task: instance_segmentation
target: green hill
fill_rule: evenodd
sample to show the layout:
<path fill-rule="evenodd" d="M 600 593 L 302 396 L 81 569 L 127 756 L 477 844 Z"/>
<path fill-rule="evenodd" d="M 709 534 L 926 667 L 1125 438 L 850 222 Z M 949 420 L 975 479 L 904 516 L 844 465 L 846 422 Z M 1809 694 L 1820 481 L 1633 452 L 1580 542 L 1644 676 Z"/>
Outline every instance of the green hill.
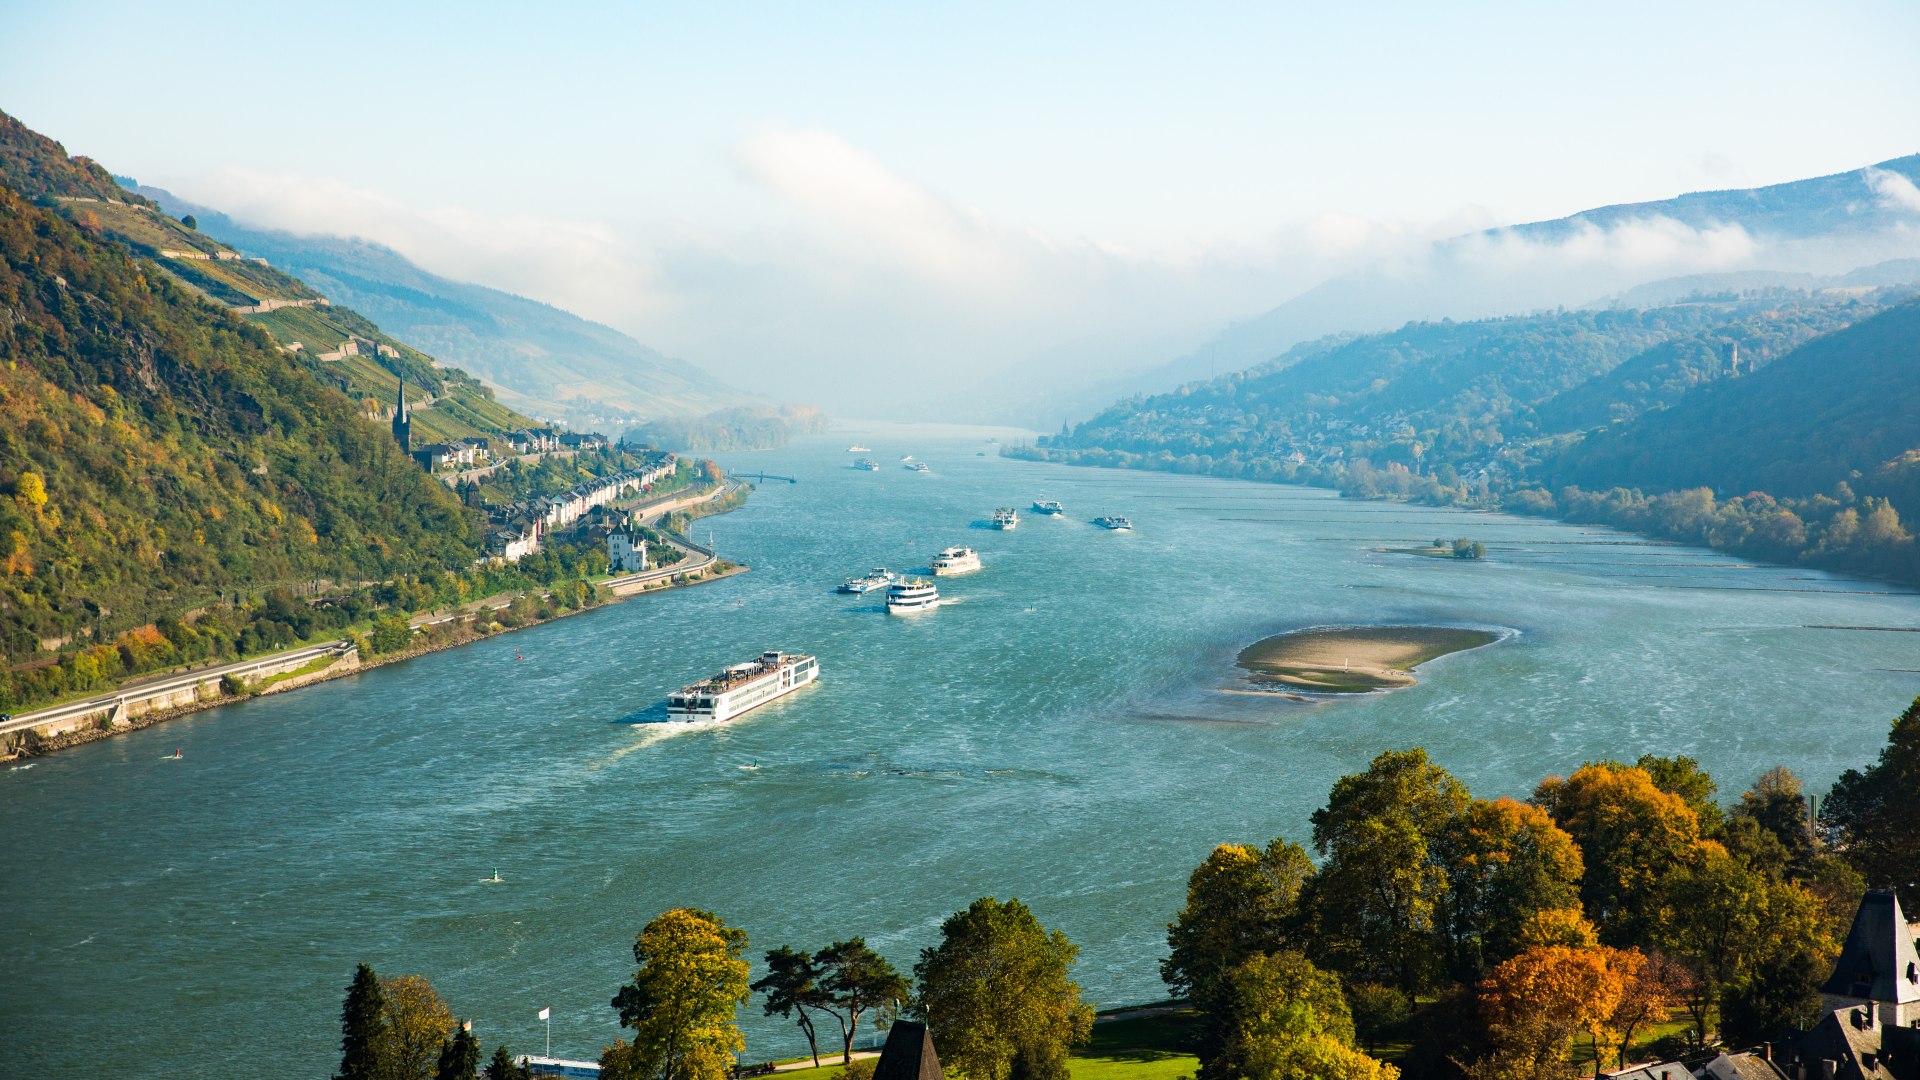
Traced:
<path fill-rule="evenodd" d="M 733 406 L 766 406 L 766 399 L 732 388 L 698 367 L 664 355 L 615 330 L 538 301 L 428 273 L 391 249 L 362 240 L 248 228 L 215 209 L 196 206 L 159 189 L 141 188 L 171 212 L 195 215 L 202 229 L 249 254 L 264 257 L 321 289 L 333 300 L 365 312 L 392 333 L 488 381 L 518 408 L 583 426 L 609 429 L 665 419 L 693 417 Z"/>

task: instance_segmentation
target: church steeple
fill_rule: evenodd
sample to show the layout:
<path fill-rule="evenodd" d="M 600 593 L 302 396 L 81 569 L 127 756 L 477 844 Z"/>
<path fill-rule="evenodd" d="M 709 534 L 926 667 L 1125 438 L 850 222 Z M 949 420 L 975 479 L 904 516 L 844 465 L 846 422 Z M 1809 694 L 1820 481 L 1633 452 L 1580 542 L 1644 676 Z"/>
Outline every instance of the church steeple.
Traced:
<path fill-rule="evenodd" d="M 405 452 L 411 453 L 410 418 L 405 393 L 404 375 L 401 375 L 397 394 L 395 415 L 392 421 L 392 430 L 394 438 Z"/>

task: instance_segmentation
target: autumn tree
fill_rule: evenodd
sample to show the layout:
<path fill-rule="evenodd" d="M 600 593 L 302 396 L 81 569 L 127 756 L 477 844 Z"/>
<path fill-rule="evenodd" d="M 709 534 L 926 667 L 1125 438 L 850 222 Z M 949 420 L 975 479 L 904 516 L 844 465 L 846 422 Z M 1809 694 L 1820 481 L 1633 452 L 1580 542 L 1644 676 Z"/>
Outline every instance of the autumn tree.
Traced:
<path fill-rule="evenodd" d="M 1435 856 L 1446 874 L 1447 886 L 1440 904 L 1437 924 L 1448 966 L 1456 979 L 1478 982 L 1488 968 L 1522 951 L 1521 935 L 1529 920 L 1540 912 L 1577 908 L 1583 868 L 1582 857 L 1569 835 L 1539 808 L 1505 798 L 1492 801 L 1474 800 L 1465 812 L 1449 821 L 1435 841 Z"/>
<path fill-rule="evenodd" d="M 1070 976 L 1077 949 L 1060 931 L 1048 931 L 1023 903 L 985 897 L 945 920 L 939 945 L 923 950 L 915 970 L 917 991 L 912 1009 L 925 1020 L 945 1063 L 971 1080 L 1009 1080 L 1018 1060 L 1024 1080 L 1066 1080 L 1068 1047 L 1085 1041 L 1091 1032 L 1093 1009 L 1081 1000 L 1080 989 Z"/>
<path fill-rule="evenodd" d="M 815 1067 L 820 1066 L 816 1027 L 809 1011 L 824 1008 L 824 993 L 819 984 L 819 971 L 811 954 L 782 946 L 764 954 L 768 974 L 750 985 L 750 990 L 764 994 L 763 1010 L 766 1015 L 793 1018 L 807 1039 Z"/>
<path fill-rule="evenodd" d="M 1683 797 L 1661 790 L 1644 768 L 1602 763 L 1584 766 L 1569 778 L 1549 777 L 1536 788 L 1532 802 L 1545 809 L 1578 846 L 1585 865 L 1580 890 L 1585 912 L 1597 923 L 1604 941 L 1626 945 L 1643 939 L 1651 921 L 1656 887 L 1681 867 L 1698 858 L 1701 847 L 1698 816 Z"/>
<path fill-rule="evenodd" d="M 1465 786 L 1429 760 L 1425 750 L 1389 751 L 1375 758 L 1366 772 L 1344 777 L 1333 786 L 1326 806 L 1312 816 L 1314 848 L 1326 859 L 1308 887 L 1320 957 L 1330 966 L 1356 979 L 1389 982 L 1410 995 L 1430 984 L 1437 967 L 1436 920 L 1447 889 L 1447 875 L 1436 859 L 1434 844 L 1471 802 Z"/>
<path fill-rule="evenodd" d="M 1304 956 L 1292 950 L 1256 955 L 1234 968 L 1226 978 L 1229 1033 L 1218 1075 L 1244 1080 L 1395 1080 L 1399 1070 L 1379 1062 L 1354 1048 L 1355 1028 L 1337 977 L 1316 967 Z"/>
<path fill-rule="evenodd" d="M 1479 988 L 1480 1007 L 1496 1048 L 1486 1073 L 1518 1078 L 1564 1077 L 1577 1034 L 1602 1030 L 1619 1005 L 1623 986 L 1608 962 L 1607 950 L 1547 946 L 1531 948 L 1496 966 Z"/>
<path fill-rule="evenodd" d="M 1920 697 L 1893 721 L 1887 744 L 1876 761 L 1863 770 L 1848 769 L 1836 782 L 1821 809 L 1821 823 L 1833 837 L 1834 844 L 1871 887 L 1896 887 L 1903 905 L 1914 906 L 1920 895 L 1920 831 L 1912 824 L 1920 818 Z"/>
<path fill-rule="evenodd" d="M 371 968 L 364 963 L 359 965 L 343 1001 L 342 1014 L 342 1058 L 335 1080 L 381 1080 L 380 1049 L 386 1008 L 379 980 Z"/>
<path fill-rule="evenodd" d="M 852 1046 L 861 1017 L 873 1010 L 896 1010 L 908 999 L 912 988 L 890 962 L 867 946 L 863 938 L 857 937 L 834 943 L 821 951 L 816 958 L 822 1007 L 840 1022 L 843 1048 L 843 1064 L 852 1064 Z"/>
<path fill-rule="evenodd" d="M 1696 815 L 1702 836 L 1716 835 L 1722 822 L 1724 812 L 1715 798 L 1719 785 L 1701 768 L 1697 759 L 1686 755 L 1664 756 L 1644 754 L 1633 764 L 1645 771 L 1658 789 L 1681 798 Z"/>
<path fill-rule="evenodd" d="M 378 1046 L 383 1080 L 432 1080 L 442 1047 L 455 1027 L 454 1015 L 426 977 L 412 974 L 380 979 L 385 1015 Z"/>
<path fill-rule="evenodd" d="M 1297 937 L 1298 903 L 1302 888 L 1315 872 L 1305 850 L 1277 838 L 1263 852 L 1246 845 L 1219 845 L 1189 877 L 1186 905 L 1168 927 L 1169 954 L 1160 965 L 1161 976 L 1175 996 L 1189 1000 L 1205 1015 L 1197 1046 L 1204 1076 L 1224 1045 L 1226 975 L 1250 957 L 1283 948 Z"/>
<path fill-rule="evenodd" d="M 617 1040 L 601 1054 L 602 1076 L 609 1080 L 725 1080 L 744 1044 L 735 1022 L 737 1007 L 749 998 L 749 965 L 742 957 L 748 943 L 746 932 L 727 926 L 718 916 L 704 910 L 681 908 L 662 913 L 643 928 L 633 945 L 636 973 L 611 1001 L 623 1025 L 633 1030 L 633 1041 Z"/>

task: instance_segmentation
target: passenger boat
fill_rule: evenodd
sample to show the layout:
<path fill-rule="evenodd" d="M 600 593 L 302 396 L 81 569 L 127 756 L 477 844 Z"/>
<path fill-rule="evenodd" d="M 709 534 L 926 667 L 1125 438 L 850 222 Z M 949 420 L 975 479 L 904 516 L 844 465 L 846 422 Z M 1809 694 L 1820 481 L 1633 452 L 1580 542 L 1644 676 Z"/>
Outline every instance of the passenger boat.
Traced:
<path fill-rule="evenodd" d="M 877 589 L 886 587 L 894 583 L 896 576 L 884 567 L 875 567 L 866 575 L 847 578 L 837 589 L 838 593 L 861 594 Z"/>
<path fill-rule="evenodd" d="M 684 721 L 726 721 L 811 683 L 819 677 L 816 657 L 768 650 L 754 661 L 733 665 L 711 678 L 682 688 L 668 697 L 668 716 Z"/>
<path fill-rule="evenodd" d="M 923 462 L 911 462 L 903 467 L 908 471 L 912 471 L 918 473 L 925 473 L 930 471 L 930 466 Z"/>
<path fill-rule="evenodd" d="M 1106 529 L 1116 531 L 1129 531 L 1133 528 L 1130 519 L 1123 516 L 1104 516 L 1094 519 L 1094 524 Z"/>
<path fill-rule="evenodd" d="M 931 568 L 934 576 L 955 576 L 970 573 L 983 569 L 978 554 L 970 548 L 962 547 L 949 547 L 937 554 L 932 561 Z"/>
<path fill-rule="evenodd" d="M 868 458 L 862 458 L 853 463 L 853 468 L 866 471 L 876 471 L 881 467 L 878 462 Z"/>
<path fill-rule="evenodd" d="M 1005 531 L 1009 531 L 1017 528 L 1019 523 L 1017 512 L 1012 507 L 994 509 L 992 517 L 992 524 L 994 528 Z"/>
<path fill-rule="evenodd" d="M 857 444 L 849 447 L 846 452 L 851 453 L 867 453 L 871 452 L 869 448 Z"/>
<path fill-rule="evenodd" d="M 886 598 L 886 607 L 889 614 L 898 615 L 913 614 L 933 609 L 939 605 L 939 595 L 934 583 L 921 580 L 900 580 L 889 586 Z"/>
<path fill-rule="evenodd" d="M 1060 502 L 1052 500 L 1035 500 L 1032 504 L 1032 510 L 1042 515 L 1057 516 L 1064 513 L 1064 508 Z"/>

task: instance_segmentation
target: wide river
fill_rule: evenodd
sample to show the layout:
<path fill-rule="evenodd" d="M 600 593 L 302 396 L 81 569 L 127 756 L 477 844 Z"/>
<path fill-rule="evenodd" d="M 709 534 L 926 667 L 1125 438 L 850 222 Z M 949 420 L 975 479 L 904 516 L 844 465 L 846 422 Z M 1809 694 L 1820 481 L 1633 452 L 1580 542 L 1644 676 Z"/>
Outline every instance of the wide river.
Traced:
<path fill-rule="evenodd" d="M 977 429 L 864 425 L 773 453 L 723 456 L 732 468 L 795 475 L 697 530 L 752 571 L 718 583 L 671 591 L 320 686 L 225 708 L 1 770 L 0 997 L 6 1074 L 37 1077 L 325 1076 L 337 1061 L 339 1000 L 356 962 L 428 976 L 483 1041 L 539 1054 L 549 1005 L 555 1055 L 592 1058 L 618 1031 L 609 999 L 630 971 L 633 935 L 664 908 L 699 905 L 750 931 L 755 952 L 781 943 L 811 949 L 859 933 L 906 970 L 946 916 L 982 894 L 1021 898 L 1081 946 L 1078 977 L 1093 1001 L 1113 1005 L 1161 997 L 1156 965 L 1187 874 L 1217 842 L 1302 839 L 1331 782 L 1385 749 L 1422 745 L 1481 796 L 1524 796 L 1543 775 L 1647 752 L 1698 756 L 1732 796 L 1769 765 L 1786 763 L 1818 790 L 1879 752 L 1890 720 L 1920 689 L 1915 634 L 1816 627 L 1920 627 L 1920 597 L 1888 586 L 1736 560 L 1596 529 L 1463 512 L 1343 501 L 1326 491 L 1004 461 Z M 1310 704 L 1232 693 L 1236 650 L 1269 633 L 1306 626 L 1381 622 L 1464 623 L 1518 631 L 1495 645 L 1428 664 L 1413 689 Z M 822 683 L 722 728 L 665 724 L 663 698 L 672 688 L 772 647 L 818 654 Z M 987 569 L 941 586 L 953 603 L 913 619 L 888 617 L 877 600 L 833 594 L 834 583 L 873 565 L 915 569 L 949 543 L 980 549 Z M 1456 563 L 1371 550 L 1465 534 L 1489 544 L 1486 563 Z M 757 1000 L 741 1013 L 752 1060 L 799 1051 L 795 1028 L 761 1016 Z M 999 504 L 1024 511 L 1016 532 L 982 527 Z M 880 472 L 851 470 L 848 442 L 872 446 Z M 1059 520 L 1024 513 L 1043 494 L 1067 505 Z M 1092 516 L 1131 515 L 1131 534 L 1096 530 Z M 930 474 L 903 470 L 904 453 L 931 463 Z"/>

